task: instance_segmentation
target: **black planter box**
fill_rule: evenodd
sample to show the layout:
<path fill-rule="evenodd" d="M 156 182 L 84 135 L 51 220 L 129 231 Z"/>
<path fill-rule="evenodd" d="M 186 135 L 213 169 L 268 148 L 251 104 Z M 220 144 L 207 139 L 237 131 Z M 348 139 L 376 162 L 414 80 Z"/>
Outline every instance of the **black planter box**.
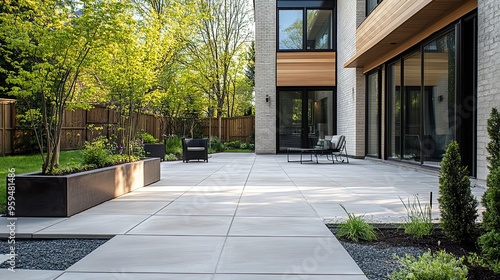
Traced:
<path fill-rule="evenodd" d="M 145 156 L 148 158 L 160 158 L 161 162 L 162 161 L 165 159 L 166 149 L 164 144 L 144 144 L 144 146 Z"/>
<path fill-rule="evenodd" d="M 140 161 L 102 168 L 68 175 L 54 176 L 40 175 L 40 173 L 31 173 L 15 176 L 15 208 L 14 212 L 7 211 L 7 216 L 24 217 L 68 217 L 78 213 L 101 203 L 160 180 L 160 159 L 145 159 Z"/>

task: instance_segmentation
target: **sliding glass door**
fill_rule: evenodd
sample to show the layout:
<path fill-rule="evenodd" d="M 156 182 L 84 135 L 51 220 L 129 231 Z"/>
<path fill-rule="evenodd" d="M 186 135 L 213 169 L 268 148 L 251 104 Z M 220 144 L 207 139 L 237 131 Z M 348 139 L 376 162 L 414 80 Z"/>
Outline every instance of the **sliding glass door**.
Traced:
<path fill-rule="evenodd" d="M 316 90 L 301 89 L 297 90 L 278 90 L 278 150 L 282 152 L 289 148 L 310 148 L 315 146 L 320 139 L 324 139 L 326 136 L 334 134 L 334 95 L 333 90 Z"/>

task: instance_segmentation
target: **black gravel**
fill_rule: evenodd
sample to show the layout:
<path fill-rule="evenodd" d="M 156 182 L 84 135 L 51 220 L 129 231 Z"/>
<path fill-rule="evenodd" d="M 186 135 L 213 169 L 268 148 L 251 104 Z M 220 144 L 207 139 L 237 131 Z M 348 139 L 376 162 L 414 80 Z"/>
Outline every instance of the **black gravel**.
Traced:
<path fill-rule="evenodd" d="M 78 261 L 106 242 L 108 240 L 102 239 L 55 239 L 51 240 L 39 239 L 19 239 L 15 241 L 15 253 L 17 254 L 15 262 L 15 269 L 22 269 L 45 270 L 65 270 Z M 0 254 L 10 254 L 9 244 L 7 240 L 0 240 Z M 0 264 L 0 268 L 10 268 L 10 265 L 7 261 Z"/>
<path fill-rule="evenodd" d="M 346 242 L 347 241 L 339 241 L 365 274 L 369 280 L 375 280 L 388 279 L 389 274 L 398 268 L 398 261 L 394 259 L 394 255 L 402 257 L 406 254 L 411 255 L 416 257 L 426 252 L 420 248 L 412 247 L 387 247 L 374 245 L 370 244 L 370 245 Z"/>

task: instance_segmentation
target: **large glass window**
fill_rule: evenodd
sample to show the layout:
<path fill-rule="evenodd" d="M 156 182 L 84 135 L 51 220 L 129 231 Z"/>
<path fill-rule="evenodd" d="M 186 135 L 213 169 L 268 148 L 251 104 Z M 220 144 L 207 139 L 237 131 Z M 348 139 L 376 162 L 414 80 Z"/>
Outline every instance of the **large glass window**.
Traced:
<path fill-rule="evenodd" d="M 380 155 L 379 148 L 380 147 L 379 143 L 380 139 L 379 135 L 380 131 L 379 122 L 379 114 L 380 110 L 379 103 L 379 78 L 378 71 L 372 73 L 367 76 L 367 128 L 366 126 L 367 134 L 367 155 L 377 157 Z"/>
<path fill-rule="evenodd" d="M 403 93 L 404 103 L 404 131 L 403 154 L 403 159 L 420 161 L 420 147 L 422 139 L 420 137 L 421 121 L 421 53 L 417 52 L 403 60 L 404 70 L 403 81 L 404 89 Z"/>
<path fill-rule="evenodd" d="M 280 9 L 278 15 L 279 20 L 278 45 L 279 50 L 330 50 L 333 48 L 332 23 L 333 10 L 317 9 Z"/>
<path fill-rule="evenodd" d="M 307 10 L 307 49 L 331 49 L 332 47 L 331 28 L 332 10 Z"/>
<path fill-rule="evenodd" d="M 303 49 L 303 10 L 279 10 L 279 50 L 296 50 Z"/>
<path fill-rule="evenodd" d="M 278 91 L 278 105 L 279 109 L 278 118 L 278 126 L 279 134 L 278 136 L 279 150 L 284 152 L 288 148 L 312 148 L 321 140 L 328 136 L 334 135 L 334 96 L 332 90 L 304 90 L 282 90 Z"/>
<path fill-rule="evenodd" d="M 401 87 L 401 64 L 399 61 L 388 66 L 388 100 L 389 111 L 388 113 L 389 117 L 388 126 L 389 135 L 388 140 L 388 158 L 401 158 L 401 97 L 400 91 Z"/>
<path fill-rule="evenodd" d="M 423 62 L 424 68 L 424 131 L 422 147 L 424 151 L 425 158 L 424 159 L 427 163 L 440 162 L 442 158 L 447 146 L 451 140 L 455 138 L 454 118 L 455 114 L 455 33 L 451 32 L 425 45 L 424 50 Z"/>

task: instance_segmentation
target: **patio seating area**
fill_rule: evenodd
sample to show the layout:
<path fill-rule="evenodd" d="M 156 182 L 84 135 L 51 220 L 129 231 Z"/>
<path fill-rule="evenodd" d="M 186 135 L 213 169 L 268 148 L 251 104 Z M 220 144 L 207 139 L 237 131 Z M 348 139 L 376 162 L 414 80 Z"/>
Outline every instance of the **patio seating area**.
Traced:
<path fill-rule="evenodd" d="M 219 280 L 238 279 L 264 280 L 283 279 L 341 279 L 354 280 L 366 278 L 360 269 L 323 223 L 344 221 L 346 214 L 338 204 L 343 204 L 350 213 L 363 214 L 368 221 L 379 223 L 401 222 L 406 215 L 405 209 L 400 200 L 419 194 L 422 203 L 426 203 L 432 191 L 433 218 L 438 218 L 438 178 L 436 174 L 426 173 L 375 161 L 350 159 L 350 164 L 300 164 L 287 161 L 286 155 L 256 155 L 252 153 L 223 153 L 210 155 L 210 163 L 196 162 L 185 164 L 181 161 L 161 163 L 161 180 L 155 184 L 139 189 L 68 218 L 17 218 L 16 238 L 113 238 L 65 271 L 40 271 L 20 270 L 15 273 L 0 269 L 0 279 L 40 279 L 41 275 L 46 279 L 211 279 Z M 0 236 L 8 237 L 7 218 L 1 217 L 0 222 Z M 477 187 L 472 190 L 480 198 L 484 189 Z"/>

